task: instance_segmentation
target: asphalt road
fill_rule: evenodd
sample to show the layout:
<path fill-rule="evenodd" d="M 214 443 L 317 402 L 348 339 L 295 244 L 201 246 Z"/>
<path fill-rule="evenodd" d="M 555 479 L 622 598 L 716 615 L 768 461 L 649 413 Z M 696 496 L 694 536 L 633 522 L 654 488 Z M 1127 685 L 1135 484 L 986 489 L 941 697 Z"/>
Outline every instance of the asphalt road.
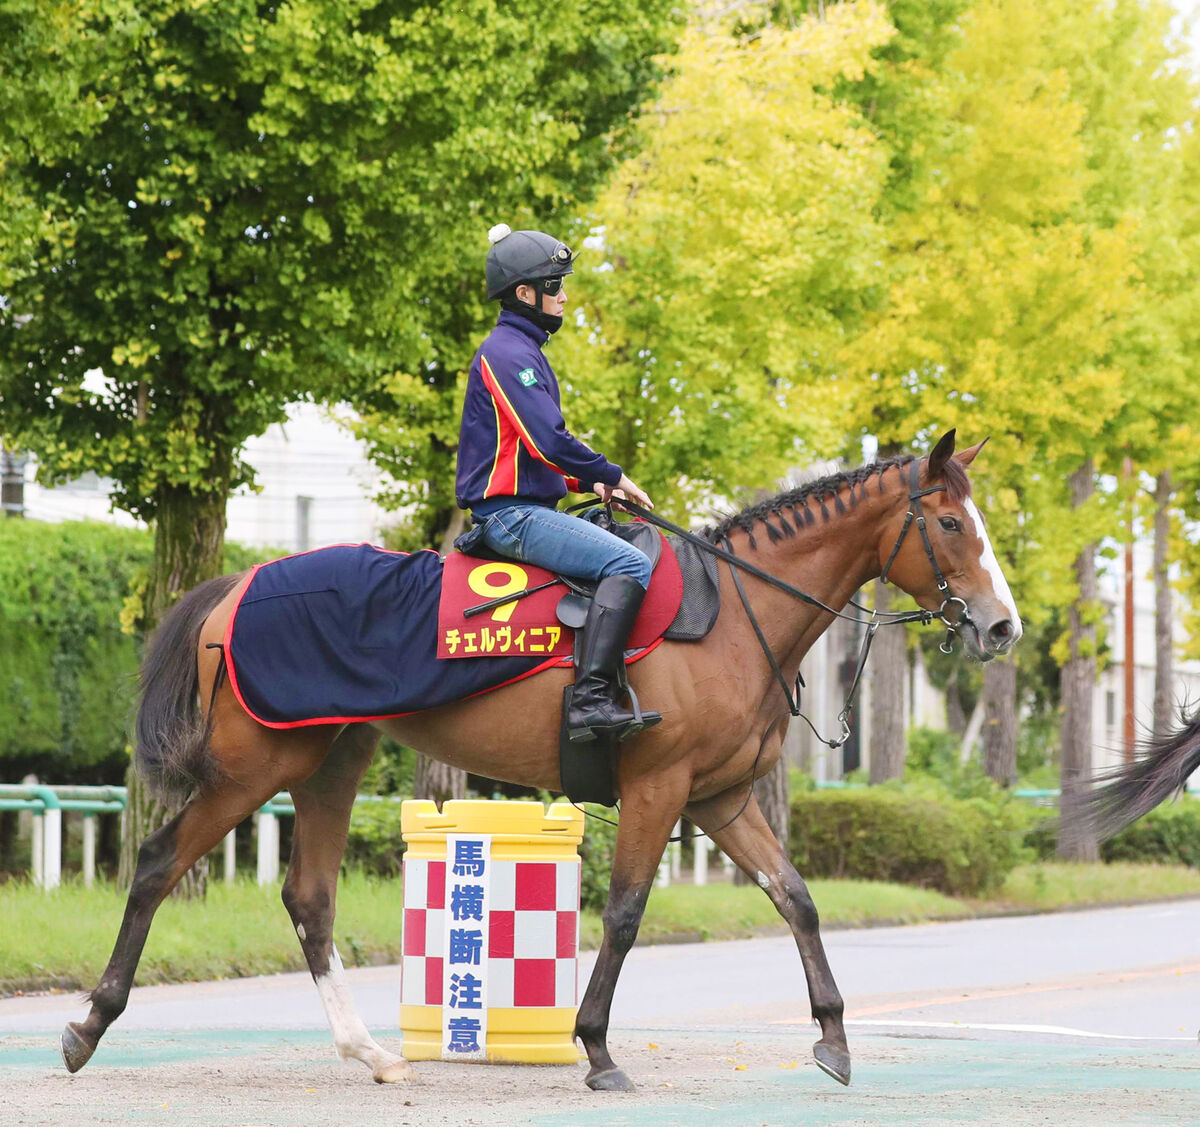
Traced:
<path fill-rule="evenodd" d="M 0 1123 L 183 1122 L 223 1124 L 326 1123 L 343 1120 L 350 1100 L 355 1124 L 568 1123 L 804 1124 L 1078 1123 L 1200 1124 L 1200 900 L 1096 911 L 826 933 L 826 949 L 845 999 L 856 1076 L 849 1090 L 838 1087 L 810 1064 L 811 1029 L 799 958 L 789 938 L 634 949 L 622 975 L 612 1014 L 614 1054 L 640 1086 L 632 1096 L 600 1096 L 582 1087 L 582 1069 L 422 1064 L 420 1085 L 405 1091 L 373 1086 L 365 1070 L 333 1060 L 323 1013 L 306 974 L 138 990 L 88 1067 L 70 1078 L 55 1057 L 58 1031 L 86 1011 L 70 996 L 0 1000 L 0 1069 L 22 1082 L 14 1088 L 28 1098 L 0 1109 Z M 399 969 L 390 967 L 350 971 L 359 1011 L 383 1041 L 396 1041 Z"/>

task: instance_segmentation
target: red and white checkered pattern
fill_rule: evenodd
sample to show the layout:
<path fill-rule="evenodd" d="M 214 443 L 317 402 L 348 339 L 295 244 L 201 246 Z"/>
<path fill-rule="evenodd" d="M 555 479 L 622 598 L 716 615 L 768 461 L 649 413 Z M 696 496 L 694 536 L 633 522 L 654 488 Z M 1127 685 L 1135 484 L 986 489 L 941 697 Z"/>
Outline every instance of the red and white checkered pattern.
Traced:
<path fill-rule="evenodd" d="M 490 907 L 486 938 L 488 963 L 487 1006 L 494 1008 L 533 1007 L 574 1007 L 577 1003 L 577 968 L 581 866 L 579 860 L 560 862 L 491 861 Z M 404 858 L 403 972 L 402 1005 L 443 1005 L 446 861 Z"/>

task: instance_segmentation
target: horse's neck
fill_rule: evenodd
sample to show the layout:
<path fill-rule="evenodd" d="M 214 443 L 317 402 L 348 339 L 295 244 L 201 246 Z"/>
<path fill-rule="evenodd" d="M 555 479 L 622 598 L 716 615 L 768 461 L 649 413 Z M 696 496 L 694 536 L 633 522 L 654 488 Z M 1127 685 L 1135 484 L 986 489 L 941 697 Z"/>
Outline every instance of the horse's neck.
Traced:
<path fill-rule="evenodd" d="M 758 549 L 749 548 L 749 536 L 741 531 L 732 536 L 736 554 L 840 613 L 861 586 L 880 574 L 879 549 L 881 524 L 896 510 L 899 499 L 894 489 L 879 497 L 872 486 L 871 496 L 840 514 L 798 531 L 795 535 L 771 543 L 764 527 L 753 530 Z M 743 589 L 776 659 L 790 676 L 809 649 L 834 620 L 829 613 L 753 578 L 743 578 Z M 734 610 L 744 617 L 740 599 L 734 596 Z"/>

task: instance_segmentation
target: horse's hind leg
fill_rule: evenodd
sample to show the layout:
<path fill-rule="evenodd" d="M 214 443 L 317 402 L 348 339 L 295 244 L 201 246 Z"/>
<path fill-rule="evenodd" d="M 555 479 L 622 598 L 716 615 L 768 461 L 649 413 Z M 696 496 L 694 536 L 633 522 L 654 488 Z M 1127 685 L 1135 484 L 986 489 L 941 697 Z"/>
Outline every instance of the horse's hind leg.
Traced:
<path fill-rule="evenodd" d="M 97 986 L 90 993 L 91 1011 L 83 1023 L 69 1023 L 62 1034 L 61 1047 L 66 1068 L 75 1073 L 89 1060 L 106 1030 L 125 1009 L 137 966 L 157 908 L 196 861 L 214 847 L 231 830 L 273 796 L 287 780 L 279 768 L 262 772 L 253 782 L 242 785 L 226 779 L 211 792 L 192 798 L 174 819 L 147 837 L 141 846 L 123 920 L 110 960 Z"/>
<path fill-rule="evenodd" d="M 413 1071 L 408 1062 L 378 1046 L 357 1013 L 333 938 L 337 881 L 358 784 L 371 760 L 379 735 L 365 723 L 344 729 L 316 774 L 292 789 L 296 815 L 290 863 L 282 894 L 322 1001 L 334 1038 L 336 1051 L 342 1059 L 358 1059 L 371 1068 L 375 1081 L 382 1083 L 414 1079 Z"/>
<path fill-rule="evenodd" d="M 603 913 L 604 937 L 585 995 L 578 1012 L 575 1033 L 582 1043 L 591 1064 L 585 1083 L 595 1090 L 631 1091 L 635 1086 L 613 1062 L 606 1043 L 612 999 L 623 962 L 635 940 L 657 868 L 685 797 L 681 792 L 678 805 L 674 805 L 667 787 L 645 788 L 653 798 L 639 803 L 630 798 L 623 802 L 608 899 Z M 623 784 L 623 793 L 631 794 L 634 788 Z"/>
<path fill-rule="evenodd" d="M 830 970 L 820 937 L 818 914 L 805 884 L 780 845 L 753 797 L 741 816 L 736 816 L 746 793 L 741 789 L 689 807 L 684 814 L 708 833 L 750 879 L 762 887 L 791 928 L 802 959 L 808 985 L 812 1016 L 819 1022 L 823 1037 L 814 1046 L 814 1056 L 821 1069 L 843 1084 L 850 1083 L 851 1063 L 843 1023 L 843 1002 Z"/>

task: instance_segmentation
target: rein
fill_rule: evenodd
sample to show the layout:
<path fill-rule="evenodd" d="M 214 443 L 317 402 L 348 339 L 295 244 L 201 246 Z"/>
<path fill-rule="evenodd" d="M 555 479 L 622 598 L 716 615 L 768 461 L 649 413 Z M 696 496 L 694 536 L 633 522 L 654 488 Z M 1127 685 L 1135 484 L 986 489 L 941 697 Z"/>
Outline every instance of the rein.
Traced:
<path fill-rule="evenodd" d="M 875 634 L 880 626 L 918 622 L 928 624 L 938 619 L 947 626 L 947 634 L 940 647 L 944 653 L 952 652 L 956 631 L 971 621 L 966 601 L 950 593 L 948 584 L 936 559 L 929 536 L 921 499 L 929 494 L 946 491 L 945 484 L 919 488 L 919 459 L 914 459 L 909 465 L 909 509 L 880 577 L 884 583 L 911 527 L 916 524 L 943 601 L 937 612 L 923 609 L 907 612 L 878 612 L 851 601 L 851 605 L 870 617 L 837 611 L 813 596 L 737 556 L 728 537 L 723 537 L 725 548 L 683 529 L 633 501 L 622 499 L 617 502 L 636 517 L 678 536 L 727 563 L 741 602 L 762 649 L 787 701 L 790 714 L 804 720 L 818 740 L 835 750 L 841 747 L 851 736 L 850 720 L 854 702 Z M 746 572 L 793 597 L 828 614 L 867 627 L 852 681 L 838 717 L 842 732 L 835 739 L 822 736 L 801 709 L 801 691 L 805 686 L 798 670 L 794 691 L 788 684 L 757 620 L 738 574 L 738 570 Z"/>
<path fill-rule="evenodd" d="M 850 720 L 855 699 L 877 630 L 883 625 L 900 625 L 910 622 L 932 623 L 935 618 L 946 624 L 947 634 L 939 648 L 950 654 L 957 630 L 971 622 L 966 601 L 952 595 L 934 553 L 920 499 L 933 493 L 946 491 L 945 484 L 919 489 L 919 459 L 909 463 L 909 510 L 880 577 L 884 583 L 912 525 L 916 525 L 943 600 L 937 611 L 879 612 L 850 600 L 850 605 L 870 618 L 839 612 L 815 597 L 735 555 L 728 537 L 723 537 L 725 549 L 670 522 L 630 499 L 617 499 L 616 503 L 639 519 L 690 542 L 698 548 L 727 563 L 743 607 L 775 677 L 785 695 L 791 715 L 804 720 L 818 740 L 835 750 L 841 747 L 851 736 Z M 853 678 L 837 720 L 842 730 L 836 738 L 823 737 L 801 709 L 801 690 L 806 686 L 797 670 L 794 696 L 768 643 L 743 587 L 739 571 L 745 572 L 799 600 L 828 614 L 866 627 Z M 751 770 L 751 783 L 741 809 L 723 825 L 706 836 L 711 837 L 736 821 L 746 809 L 753 794 L 757 767 L 763 750 L 761 745 Z M 593 507 L 590 501 L 569 507 L 568 512 Z M 611 825 L 618 824 L 585 810 L 585 814 Z M 686 840 L 682 835 L 668 838 L 668 842 Z M 706 835 L 692 833 L 687 839 Z"/>

